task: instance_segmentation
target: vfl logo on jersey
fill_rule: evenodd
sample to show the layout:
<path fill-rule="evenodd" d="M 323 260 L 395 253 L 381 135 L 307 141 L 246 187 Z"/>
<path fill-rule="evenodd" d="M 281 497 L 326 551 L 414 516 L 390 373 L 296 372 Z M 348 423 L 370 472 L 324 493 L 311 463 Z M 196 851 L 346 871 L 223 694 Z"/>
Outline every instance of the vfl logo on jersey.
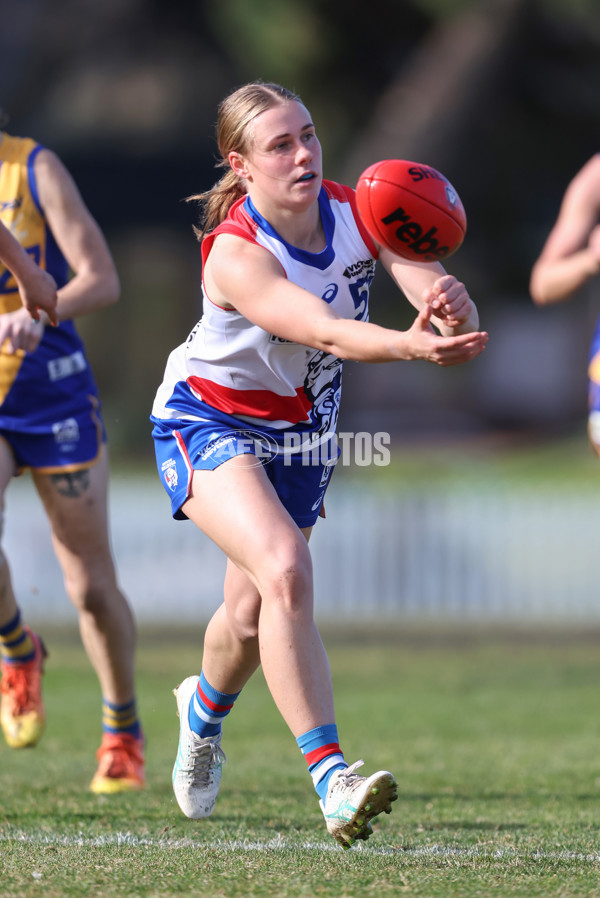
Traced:
<path fill-rule="evenodd" d="M 80 436 L 79 427 L 76 419 L 70 418 L 63 421 L 55 422 L 52 426 L 55 442 L 64 449 L 67 448 L 66 444 L 73 444 L 78 442 Z"/>
<path fill-rule="evenodd" d="M 175 460 L 171 458 L 162 464 L 161 468 L 167 487 L 172 491 L 174 491 L 178 483 L 178 474 Z"/>

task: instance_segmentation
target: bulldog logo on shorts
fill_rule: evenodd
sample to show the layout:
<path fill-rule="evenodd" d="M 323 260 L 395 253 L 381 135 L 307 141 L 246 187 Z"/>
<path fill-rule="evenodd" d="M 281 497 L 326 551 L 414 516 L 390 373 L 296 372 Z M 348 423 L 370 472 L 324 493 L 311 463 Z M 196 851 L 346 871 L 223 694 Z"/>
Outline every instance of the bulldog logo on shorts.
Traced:
<path fill-rule="evenodd" d="M 164 462 L 161 469 L 166 483 L 170 490 L 174 491 L 178 483 L 178 475 L 175 460 L 170 458 L 168 461 Z"/>

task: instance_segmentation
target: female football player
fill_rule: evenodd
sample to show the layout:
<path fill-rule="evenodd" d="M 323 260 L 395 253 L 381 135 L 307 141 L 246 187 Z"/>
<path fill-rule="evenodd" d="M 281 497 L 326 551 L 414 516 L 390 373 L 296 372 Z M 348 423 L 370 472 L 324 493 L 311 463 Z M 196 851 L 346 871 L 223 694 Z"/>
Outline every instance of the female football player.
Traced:
<path fill-rule="evenodd" d="M 232 92 L 220 105 L 217 130 L 223 177 L 212 189 L 196 198 L 202 203 L 203 317 L 182 345 L 172 352 L 152 410 L 158 470 L 177 518 L 190 518 L 227 556 L 224 600 L 207 627 L 201 674 L 187 678 L 176 690 L 181 739 L 173 773 L 174 791 L 182 811 L 191 818 L 207 817 L 215 806 L 224 758 L 220 727 L 247 680 L 261 663 L 271 695 L 305 757 L 329 832 L 346 848 L 370 835 L 372 817 L 390 810 L 397 793 L 393 774 L 384 770 L 365 777 L 355 772 L 361 761 L 348 766 L 339 744 L 328 660 L 313 618 L 313 573 L 307 541 L 319 514 L 337 455 L 335 433 L 341 387 L 342 359 L 381 363 L 421 358 L 440 365 L 458 365 L 481 354 L 488 336 L 478 330 L 478 313 L 464 286 L 437 264 L 411 263 L 376 245 L 358 219 L 353 190 L 323 178 L 320 144 L 310 114 L 297 95 L 277 85 L 257 81 Z M 403 333 L 368 322 L 368 294 L 378 258 L 419 312 L 411 328 Z"/>

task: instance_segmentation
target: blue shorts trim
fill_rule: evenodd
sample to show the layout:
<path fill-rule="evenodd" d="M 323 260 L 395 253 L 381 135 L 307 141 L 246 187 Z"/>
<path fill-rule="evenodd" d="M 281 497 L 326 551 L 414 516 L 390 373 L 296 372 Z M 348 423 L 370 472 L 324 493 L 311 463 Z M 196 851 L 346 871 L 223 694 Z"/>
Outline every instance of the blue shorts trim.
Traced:
<path fill-rule="evenodd" d="M 158 474 L 171 502 L 172 515 L 176 519 L 188 519 L 181 508 L 190 495 L 193 470 L 213 470 L 234 456 L 249 454 L 256 457 L 256 463 L 262 465 L 282 504 L 299 527 L 312 527 L 320 514 L 326 490 L 339 455 L 337 443 L 330 452 L 327 446 L 324 451 L 303 452 L 295 451 L 301 437 L 290 446 L 285 434 L 250 427 L 239 421 L 239 428 L 232 427 L 232 418 L 226 422 L 208 421 L 161 420 L 151 416 Z"/>

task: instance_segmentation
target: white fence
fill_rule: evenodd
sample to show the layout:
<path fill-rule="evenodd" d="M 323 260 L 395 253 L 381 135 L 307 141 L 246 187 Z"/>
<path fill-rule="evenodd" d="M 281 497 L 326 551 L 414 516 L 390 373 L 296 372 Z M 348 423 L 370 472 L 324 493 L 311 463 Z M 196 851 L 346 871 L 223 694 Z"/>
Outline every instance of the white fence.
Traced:
<path fill-rule="evenodd" d="M 384 619 L 513 623 L 532 622 L 599 623 L 600 501 L 595 491 L 497 491 L 492 488 L 384 493 L 349 488 L 338 480 L 328 491 L 327 520 L 317 522 L 311 543 L 315 569 L 317 617 L 321 620 Z M 122 586 L 130 600 L 140 624 L 205 622 L 221 599 L 224 562 L 220 552 L 189 522 L 172 521 L 167 500 L 157 482 L 112 477 L 111 510 L 113 546 Z M 76 619 L 64 592 L 58 565 L 52 553 L 47 522 L 28 477 L 11 483 L 7 500 L 7 522 L 4 543 L 12 569 L 16 592 L 29 620 L 63 622 Z"/>

